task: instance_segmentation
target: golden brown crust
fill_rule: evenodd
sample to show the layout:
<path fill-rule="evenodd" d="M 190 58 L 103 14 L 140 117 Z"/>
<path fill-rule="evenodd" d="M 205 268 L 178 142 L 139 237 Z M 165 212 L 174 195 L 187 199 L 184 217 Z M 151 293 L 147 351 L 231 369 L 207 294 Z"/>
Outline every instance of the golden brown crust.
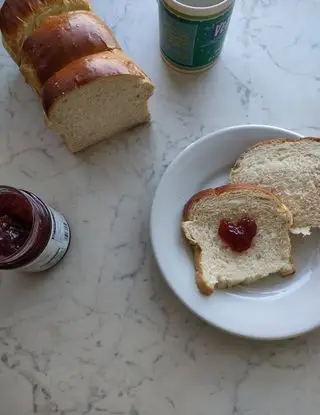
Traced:
<path fill-rule="evenodd" d="M 257 143 L 251 146 L 247 151 L 248 151 L 256 147 L 272 144 L 282 143 L 289 142 L 309 141 L 319 142 L 320 144 L 320 138 L 314 137 L 303 137 L 299 138 L 282 138 L 265 140 Z"/>
<path fill-rule="evenodd" d="M 201 261 L 201 257 L 202 253 L 201 248 L 197 245 L 193 245 L 192 247 L 194 259 L 196 284 L 200 292 L 204 295 L 209 296 L 214 292 L 214 288 L 207 285 L 203 279 L 202 272 Z"/>
<path fill-rule="evenodd" d="M 215 287 L 209 287 L 205 282 L 203 278 L 202 268 L 201 263 L 201 259 L 202 251 L 199 245 L 193 244 L 189 241 L 187 241 L 191 244 L 193 255 L 195 270 L 195 278 L 197 287 L 202 294 L 206 296 L 209 296 L 213 294 L 215 290 Z M 290 277 L 296 272 L 296 268 L 291 250 L 290 261 L 292 269 L 281 269 L 278 273 L 283 277 Z"/>
<path fill-rule="evenodd" d="M 276 196 L 270 191 L 264 188 L 259 187 L 254 185 L 246 184 L 228 184 L 215 188 L 209 188 L 201 191 L 191 197 L 185 205 L 183 211 L 183 220 L 186 221 L 190 220 L 189 214 L 195 204 L 205 197 L 212 196 L 218 196 L 226 192 L 230 192 L 244 190 L 250 191 L 255 193 L 259 193 L 265 197 L 273 200 L 280 206 L 285 210 L 289 211 L 283 204 L 280 198 Z"/>
<path fill-rule="evenodd" d="M 46 2 L 45 0 L 5 0 L 0 12 L 0 26 L 1 30 L 4 35 L 10 35 L 15 33 L 20 26 L 24 20 L 34 13 L 34 11 L 44 6 Z"/>
<path fill-rule="evenodd" d="M 153 87 L 151 82 L 141 70 L 134 64 L 132 60 L 118 50 L 105 52 L 86 57 L 81 58 L 71 63 L 62 69 L 53 76 L 44 84 L 42 94 L 42 101 L 44 110 L 48 115 L 53 104 L 60 98 L 64 96 L 68 93 L 82 86 L 101 78 L 105 77 L 121 75 L 129 75 L 136 76 L 150 82 L 150 97 L 153 91 Z"/>
<path fill-rule="evenodd" d="M 267 199 L 272 200 L 288 215 L 288 226 L 291 226 L 293 220 L 290 211 L 285 207 L 280 199 L 268 190 L 249 184 L 229 184 L 214 188 L 210 188 L 202 190 L 191 197 L 185 205 L 183 211 L 183 221 L 187 221 L 191 220 L 189 214 L 195 204 L 199 202 L 202 198 L 211 197 L 217 197 L 222 194 L 228 192 L 249 191 L 258 194 Z M 201 262 L 201 258 L 202 252 L 200 246 L 187 238 L 188 243 L 191 245 L 193 253 L 195 270 L 195 277 L 197 286 L 200 292 L 204 295 L 209 296 L 214 292 L 215 288 L 207 285 L 203 277 Z M 292 270 L 285 270 L 287 269 L 280 270 L 280 275 L 287 276 L 292 274 L 295 272 L 295 268 L 292 255 L 290 261 L 292 265 Z"/>
<path fill-rule="evenodd" d="M 233 172 L 238 166 L 244 157 L 252 150 L 258 147 L 260 147 L 272 144 L 284 143 L 289 142 L 293 142 L 310 141 L 320 143 L 320 138 L 316 137 L 303 137 L 299 138 L 284 138 L 272 139 L 261 141 L 249 147 L 246 151 L 241 154 L 234 164 L 232 168 L 230 173 L 230 177 L 232 177 Z"/>
<path fill-rule="evenodd" d="M 183 213 L 183 221 L 188 221 L 189 219 L 189 213 L 193 206 L 195 204 L 200 201 L 203 197 L 212 196 L 216 196 L 216 189 L 210 188 L 208 188 L 200 191 L 191 197 L 184 206 Z"/>
<path fill-rule="evenodd" d="M 78 3 L 87 10 L 91 9 L 89 2 L 86 0 L 75 0 L 71 1 L 65 0 L 5 0 L 5 1 L 0 11 L 0 28 L 2 32 L 9 35 L 14 34 L 17 30 L 17 28 L 21 26 L 25 20 L 29 18 L 33 14 L 37 12 L 37 10 L 41 10 L 46 7 L 50 7 L 51 4 L 61 4 L 62 7 L 69 3 Z"/>
<path fill-rule="evenodd" d="M 55 12 L 50 14 L 59 14 L 67 11 L 76 10 L 91 10 L 90 3 L 86 0 L 5 0 L 5 1 L 0 11 L 0 27 L 7 49 L 15 61 L 19 62 L 20 60 L 18 55 L 26 36 L 26 27 L 29 27 L 29 21 L 33 19 L 33 23 L 30 28 L 30 34 L 35 27 L 35 22 L 40 23 L 42 14 L 44 17 L 48 16 L 48 9 L 54 8 Z"/>
<path fill-rule="evenodd" d="M 25 40 L 23 47 L 23 61 L 25 61 L 21 69 L 22 73 L 30 71 L 33 72 L 33 77 L 37 76 L 41 86 L 52 76 L 61 69 L 70 63 L 82 57 L 105 51 L 116 49 L 121 49 L 112 32 L 94 13 L 85 11 L 75 11 L 56 16 L 51 16 L 42 21 L 41 25 Z M 38 83 L 36 79 L 32 82 L 32 78 L 30 83 Z"/>

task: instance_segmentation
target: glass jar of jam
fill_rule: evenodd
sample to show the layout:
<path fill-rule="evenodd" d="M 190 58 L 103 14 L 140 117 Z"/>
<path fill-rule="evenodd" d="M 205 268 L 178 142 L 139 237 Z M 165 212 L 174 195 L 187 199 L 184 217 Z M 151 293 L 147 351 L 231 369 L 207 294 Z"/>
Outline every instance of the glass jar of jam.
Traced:
<path fill-rule="evenodd" d="M 8 270 L 11 269 L 28 272 L 38 272 L 46 270 L 56 265 L 65 255 L 69 247 L 70 241 L 70 229 L 68 223 L 62 214 L 58 213 L 33 194 L 27 191 L 5 186 L 0 186 L 0 269 Z"/>

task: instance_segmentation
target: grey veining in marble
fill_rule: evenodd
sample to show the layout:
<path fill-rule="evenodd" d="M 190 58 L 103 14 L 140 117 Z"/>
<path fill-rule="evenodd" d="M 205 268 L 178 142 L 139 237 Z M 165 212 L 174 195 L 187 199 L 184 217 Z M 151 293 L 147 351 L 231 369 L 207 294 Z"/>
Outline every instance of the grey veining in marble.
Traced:
<path fill-rule="evenodd" d="M 98 145 L 77 156 L 69 154 L 59 138 L 45 128 L 39 103 L 4 50 L 0 49 L 0 183 L 24 187 L 41 196 L 69 218 L 73 231 L 72 249 L 62 264 L 46 275 L 25 277 L 17 274 L 0 273 L 0 415 L 56 414 L 61 415 L 303 415 L 318 415 L 320 404 L 320 332 L 316 331 L 298 339 L 279 342 L 261 343 L 232 337 L 204 324 L 186 310 L 164 283 L 155 264 L 150 247 L 148 223 L 153 194 L 164 170 L 179 152 L 202 135 L 218 128 L 241 123 L 268 123 L 296 130 L 304 134 L 320 136 L 320 0 L 238 0 L 235 9 L 223 55 L 214 69 L 201 75 L 182 75 L 172 72 L 163 64 L 159 55 L 156 0 L 93 0 L 93 7 L 112 27 L 127 53 L 135 59 L 153 79 L 156 85 L 156 93 L 151 102 L 152 124 Z"/>

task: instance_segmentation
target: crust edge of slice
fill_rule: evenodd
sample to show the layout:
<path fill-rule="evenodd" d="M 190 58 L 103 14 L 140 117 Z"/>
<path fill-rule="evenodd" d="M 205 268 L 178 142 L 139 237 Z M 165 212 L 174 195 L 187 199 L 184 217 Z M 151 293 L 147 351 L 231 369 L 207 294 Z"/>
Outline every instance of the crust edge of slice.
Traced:
<path fill-rule="evenodd" d="M 252 150 L 258 147 L 262 147 L 267 145 L 280 143 L 308 141 L 320 143 L 320 138 L 308 136 L 309 137 L 293 138 L 287 138 L 281 137 L 272 139 L 268 139 L 260 141 L 250 146 L 244 151 L 240 154 L 240 156 L 236 159 L 234 164 L 230 171 L 230 177 L 232 177 L 233 170 L 237 167 L 238 163 Z"/>
<path fill-rule="evenodd" d="M 291 142 L 297 142 L 306 141 L 315 142 L 320 144 L 320 137 L 305 136 L 307 137 L 295 138 L 282 138 L 268 139 L 260 141 L 252 145 L 245 150 L 235 161 L 230 171 L 229 177 L 229 181 L 233 184 L 233 176 L 235 172 L 238 168 L 243 160 L 246 156 L 251 151 L 256 148 L 261 147 L 272 144 Z M 311 235 L 311 227 L 306 226 L 304 227 L 291 227 L 290 232 L 293 234 L 301 234 L 304 236 Z M 270 192 L 272 192 L 272 187 L 263 187 Z M 258 184 L 253 186 L 259 186 Z"/>
<path fill-rule="evenodd" d="M 288 214 L 289 221 L 291 226 L 293 219 L 290 211 L 282 202 L 279 198 L 269 191 L 263 188 L 248 184 L 229 184 L 214 188 L 208 188 L 200 191 L 192 196 L 185 205 L 183 210 L 181 227 L 185 238 L 191 247 L 192 249 L 195 272 L 195 279 L 197 287 L 202 294 L 209 297 L 215 290 L 216 286 L 208 286 L 203 277 L 201 262 L 202 251 L 200 246 L 194 241 L 188 238 L 184 229 L 184 222 L 190 221 L 189 214 L 195 203 L 199 202 L 203 198 L 209 196 L 216 197 L 227 192 L 241 191 L 241 190 L 258 193 L 265 198 L 273 201 L 278 204 L 279 209 Z M 284 277 L 294 274 L 296 270 L 292 253 L 292 245 L 290 248 L 290 255 L 289 262 L 292 269 L 286 268 L 279 270 L 279 274 Z"/>

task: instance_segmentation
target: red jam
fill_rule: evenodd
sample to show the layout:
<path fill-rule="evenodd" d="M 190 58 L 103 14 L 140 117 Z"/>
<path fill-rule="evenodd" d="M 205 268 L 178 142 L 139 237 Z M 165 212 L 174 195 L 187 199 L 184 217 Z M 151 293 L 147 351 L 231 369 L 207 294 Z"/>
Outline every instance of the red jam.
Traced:
<path fill-rule="evenodd" d="M 51 268 L 63 258 L 69 246 L 70 240 L 70 231 L 69 226 L 66 220 L 62 215 L 51 208 L 36 196 L 29 192 L 6 186 L 0 186 L 0 269 L 16 269 L 27 272 L 39 272 Z"/>
<path fill-rule="evenodd" d="M 251 247 L 252 242 L 257 232 L 257 227 L 256 222 L 252 219 L 246 217 L 239 220 L 236 224 L 224 219 L 220 221 L 218 233 L 223 242 L 225 242 L 233 251 L 241 253 L 247 250 Z"/>
<path fill-rule="evenodd" d="M 27 240 L 31 230 L 32 224 L 22 220 L 11 215 L 5 214 L 0 216 L 0 257 L 7 257 L 17 252 L 24 245 Z"/>

